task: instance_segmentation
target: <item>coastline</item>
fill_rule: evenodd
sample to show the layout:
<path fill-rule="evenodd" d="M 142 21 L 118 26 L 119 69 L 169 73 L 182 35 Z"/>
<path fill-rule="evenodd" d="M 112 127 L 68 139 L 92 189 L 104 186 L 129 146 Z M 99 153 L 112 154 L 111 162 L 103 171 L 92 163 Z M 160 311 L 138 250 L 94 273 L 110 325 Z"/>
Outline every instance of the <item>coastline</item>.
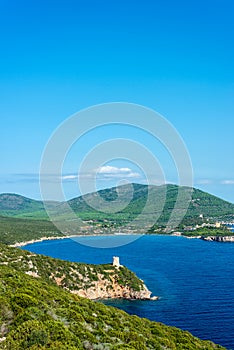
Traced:
<path fill-rule="evenodd" d="M 129 235 L 127 234 L 116 234 L 110 233 L 112 234 L 94 234 L 84 235 L 78 234 L 76 235 L 58 236 L 42 237 L 40 238 L 27 241 L 19 242 L 9 245 L 11 247 L 15 248 L 19 247 L 23 247 L 29 244 L 39 243 L 44 241 L 57 240 L 69 239 L 77 237 L 83 238 L 86 237 L 90 237 L 109 236 L 111 237 L 123 235 Z M 159 234 L 156 236 L 166 236 L 181 237 L 189 239 L 200 239 L 205 241 L 222 242 L 227 242 L 231 243 L 234 242 L 234 235 L 232 236 L 209 236 L 205 237 L 201 236 L 192 236 L 169 234 Z M 133 233 L 130 235 L 138 235 L 142 236 L 148 234 L 139 234 Z"/>
<path fill-rule="evenodd" d="M 129 234 L 116 234 L 110 233 L 112 234 L 108 234 L 104 233 L 106 234 L 90 234 L 84 235 L 78 234 L 59 236 L 42 237 L 37 239 L 29 240 L 30 241 L 17 242 L 13 244 L 10 244 L 9 246 L 14 248 L 21 247 L 25 246 L 29 244 L 39 243 L 44 241 L 55 240 L 59 240 L 69 238 L 67 239 L 78 237 L 82 237 L 80 238 L 87 237 L 97 237 L 102 236 L 102 237 L 107 236 L 116 237 L 114 236 L 119 236 L 123 235 L 126 236 Z M 147 234 L 140 234 L 132 233 L 129 235 L 137 235 L 142 236 Z"/>
<path fill-rule="evenodd" d="M 180 236 L 189 239 L 198 239 L 209 242 L 213 242 L 230 243 L 234 243 L 234 235 L 232 236 L 188 236 L 182 235 Z"/>
<path fill-rule="evenodd" d="M 9 245 L 9 246 L 14 248 L 26 246 L 26 245 L 31 244 L 37 243 L 49 240 L 57 240 L 69 238 L 75 237 L 79 237 L 82 235 L 70 235 L 68 236 L 60 236 L 42 237 L 37 239 L 29 240 L 30 241 L 17 242 L 13 244 Z"/>

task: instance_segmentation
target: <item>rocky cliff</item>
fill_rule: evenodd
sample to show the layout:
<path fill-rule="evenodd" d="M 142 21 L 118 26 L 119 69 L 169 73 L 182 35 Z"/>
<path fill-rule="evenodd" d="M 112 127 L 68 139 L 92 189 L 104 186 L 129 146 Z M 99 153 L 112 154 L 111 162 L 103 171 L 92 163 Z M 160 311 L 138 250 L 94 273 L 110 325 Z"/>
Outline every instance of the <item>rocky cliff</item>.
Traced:
<path fill-rule="evenodd" d="M 206 241 L 210 241 L 223 242 L 234 242 L 234 236 L 208 236 L 206 237 L 202 237 L 200 238 Z"/>
<path fill-rule="evenodd" d="M 124 285 L 119 282 L 118 279 L 119 278 L 118 273 L 115 272 L 115 274 L 110 276 L 110 278 L 105 278 L 105 276 L 101 274 L 98 274 L 98 281 L 94 281 L 89 288 L 80 288 L 77 290 L 72 290 L 71 293 L 76 294 L 83 297 L 94 300 L 97 299 L 118 298 L 129 299 L 134 300 L 132 299 L 149 300 L 156 300 L 158 297 L 151 297 L 151 293 L 145 285 L 146 284 L 141 284 L 141 288 L 137 291 L 135 288 L 128 285 Z"/>

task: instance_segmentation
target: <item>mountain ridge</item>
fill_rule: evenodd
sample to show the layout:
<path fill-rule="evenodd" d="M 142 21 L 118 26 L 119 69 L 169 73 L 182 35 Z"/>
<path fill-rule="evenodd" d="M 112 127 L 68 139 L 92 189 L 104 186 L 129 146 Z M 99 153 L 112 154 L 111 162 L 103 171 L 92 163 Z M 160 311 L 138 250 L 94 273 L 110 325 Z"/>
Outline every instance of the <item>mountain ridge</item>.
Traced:
<path fill-rule="evenodd" d="M 0 194 L 0 242 L 8 244 L 13 244 L 24 241 L 64 235 L 58 228 L 56 221 L 63 224 L 66 229 L 66 235 L 89 234 L 111 234 L 119 232 L 128 233 L 170 233 L 176 228 L 191 235 L 191 228 L 223 221 L 227 222 L 234 221 L 234 204 L 230 203 L 210 194 L 195 188 L 181 187 L 172 184 L 159 186 L 132 184 L 133 193 L 130 187 L 125 185 L 106 189 L 74 198 L 66 202 L 46 202 L 38 201 L 15 194 Z M 44 203 L 55 218 L 53 222 L 49 220 L 49 216 L 44 207 Z M 179 207 L 175 210 L 178 192 L 183 200 Z M 172 217 L 176 220 L 181 213 L 183 218 L 181 222 L 173 222 Z M 124 200 L 129 198 L 127 205 L 123 208 L 120 198 Z M 113 212 L 112 207 L 116 202 L 119 207 Z M 79 225 L 72 225 L 74 219 L 79 221 Z M 73 214 L 69 218 L 68 204 Z M 217 232 L 206 232 L 206 234 L 213 236 Z M 228 232 L 221 231 L 220 235 L 228 235 Z M 191 202 L 187 201 L 191 194 Z M 146 202 L 148 207 L 144 213 Z M 157 220 L 151 220 L 158 215 Z M 94 202 L 96 209 L 91 206 Z M 175 225 L 170 228 L 169 223 Z M 149 190 L 150 195 L 148 200 Z"/>
<path fill-rule="evenodd" d="M 41 200 L 37 200 L 15 193 L 0 193 L 0 215 L 9 211 L 9 216 L 13 216 L 14 214 L 19 216 L 19 213 L 31 213 L 35 210 L 44 210 L 44 202 Z M 210 199 L 217 200 L 228 206 L 232 206 L 234 210 L 234 204 L 226 200 L 220 198 L 214 195 L 196 188 L 192 188 L 185 186 L 180 186 L 173 184 L 159 185 L 161 186 L 151 185 L 146 185 L 142 184 L 132 183 L 133 189 L 134 189 L 133 196 L 133 200 L 137 200 L 142 197 L 146 196 L 148 192 L 148 189 L 158 190 L 159 191 L 165 188 L 170 192 L 172 191 L 185 190 L 187 189 L 191 191 L 193 195 L 196 193 L 196 198 L 198 197 L 197 194 L 203 195 L 208 195 Z M 87 209 L 87 205 L 88 204 L 84 203 L 86 198 L 99 195 L 99 196 L 107 201 L 112 201 L 117 198 L 117 194 L 120 188 L 124 190 L 124 187 L 128 188 L 128 185 L 123 185 L 104 189 L 78 196 L 65 201 L 67 203 L 71 205 L 72 209 Z M 62 205 L 64 202 L 55 201 L 45 201 L 46 205 L 57 206 Z M 173 201 L 175 198 L 169 198 Z"/>

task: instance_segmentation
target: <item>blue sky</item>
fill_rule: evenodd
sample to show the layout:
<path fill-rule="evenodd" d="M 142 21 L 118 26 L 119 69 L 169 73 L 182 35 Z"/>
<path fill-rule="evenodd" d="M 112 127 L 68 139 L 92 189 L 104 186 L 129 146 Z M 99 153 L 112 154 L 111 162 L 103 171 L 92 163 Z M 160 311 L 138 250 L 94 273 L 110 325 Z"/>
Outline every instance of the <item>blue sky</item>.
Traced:
<path fill-rule="evenodd" d="M 129 102 L 144 105 L 157 111 L 169 120 L 183 137 L 191 157 L 194 171 L 194 186 L 234 202 L 234 164 L 233 160 L 234 140 L 234 24 L 233 20 L 234 4 L 232 0 L 180 1 L 137 1 L 79 0 L 55 1 L 51 0 L 29 1 L 0 0 L 0 32 L 1 42 L 0 69 L 1 161 L 0 192 L 15 192 L 34 198 L 40 198 L 38 175 L 42 153 L 48 139 L 55 128 L 71 115 L 84 108 L 97 104 L 115 101 Z M 77 171 L 80 161 L 79 148 L 74 147 L 73 153 L 68 157 L 64 176 L 70 176 L 70 181 Z M 114 178 L 119 169 L 129 168 L 132 173 L 138 172 L 134 165 L 119 161 L 108 165 L 113 167 Z M 71 180 L 67 190 L 67 196 L 74 197 L 77 193 Z M 107 139 L 97 132 L 92 137 L 92 143 Z M 169 164 L 165 170 L 168 180 L 173 180 Z M 111 185 L 108 175 L 102 183 L 103 187 Z M 148 145 L 150 141 L 142 135 L 142 142 Z M 113 129 L 110 133 L 118 136 L 118 132 Z M 157 156 L 164 158 L 162 150 Z"/>

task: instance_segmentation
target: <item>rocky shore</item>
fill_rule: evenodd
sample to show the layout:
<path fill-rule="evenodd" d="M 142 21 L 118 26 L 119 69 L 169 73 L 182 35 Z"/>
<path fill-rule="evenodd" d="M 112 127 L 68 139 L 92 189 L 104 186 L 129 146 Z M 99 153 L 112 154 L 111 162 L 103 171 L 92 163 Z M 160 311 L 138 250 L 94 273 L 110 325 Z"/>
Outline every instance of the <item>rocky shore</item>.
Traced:
<path fill-rule="evenodd" d="M 88 288 L 83 288 L 76 290 L 71 291 L 71 293 L 83 297 L 93 300 L 102 299 L 117 299 L 140 300 L 158 300 L 158 297 L 151 297 L 152 292 L 148 290 L 148 289 L 143 283 L 142 289 L 139 291 L 124 285 L 119 284 L 114 275 L 109 279 L 103 279 L 103 276 L 99 275 L 99 280 L 94 282 L 92 286 Z"/>
<path fill-rule="evenodd" d="M 22 247 L 23 247 L 29 244 L 39 243 L 44 241 L 55 240 L 59 240 L 66 239 L 74 237 L 79 237 L 82 235 L 65 235 L 61 236 L 47 236 L 36 239 L 29 240 L 27 241 L 17 242 L 13 244 L 8 245 L 13 248 Z"/>
<path fill-rule="evenodd" d="M 223 242 L 234 242 L 234 236 L 208 236 L 206 237 L 199 237 L 203 240 L 208 241 Z"/>

